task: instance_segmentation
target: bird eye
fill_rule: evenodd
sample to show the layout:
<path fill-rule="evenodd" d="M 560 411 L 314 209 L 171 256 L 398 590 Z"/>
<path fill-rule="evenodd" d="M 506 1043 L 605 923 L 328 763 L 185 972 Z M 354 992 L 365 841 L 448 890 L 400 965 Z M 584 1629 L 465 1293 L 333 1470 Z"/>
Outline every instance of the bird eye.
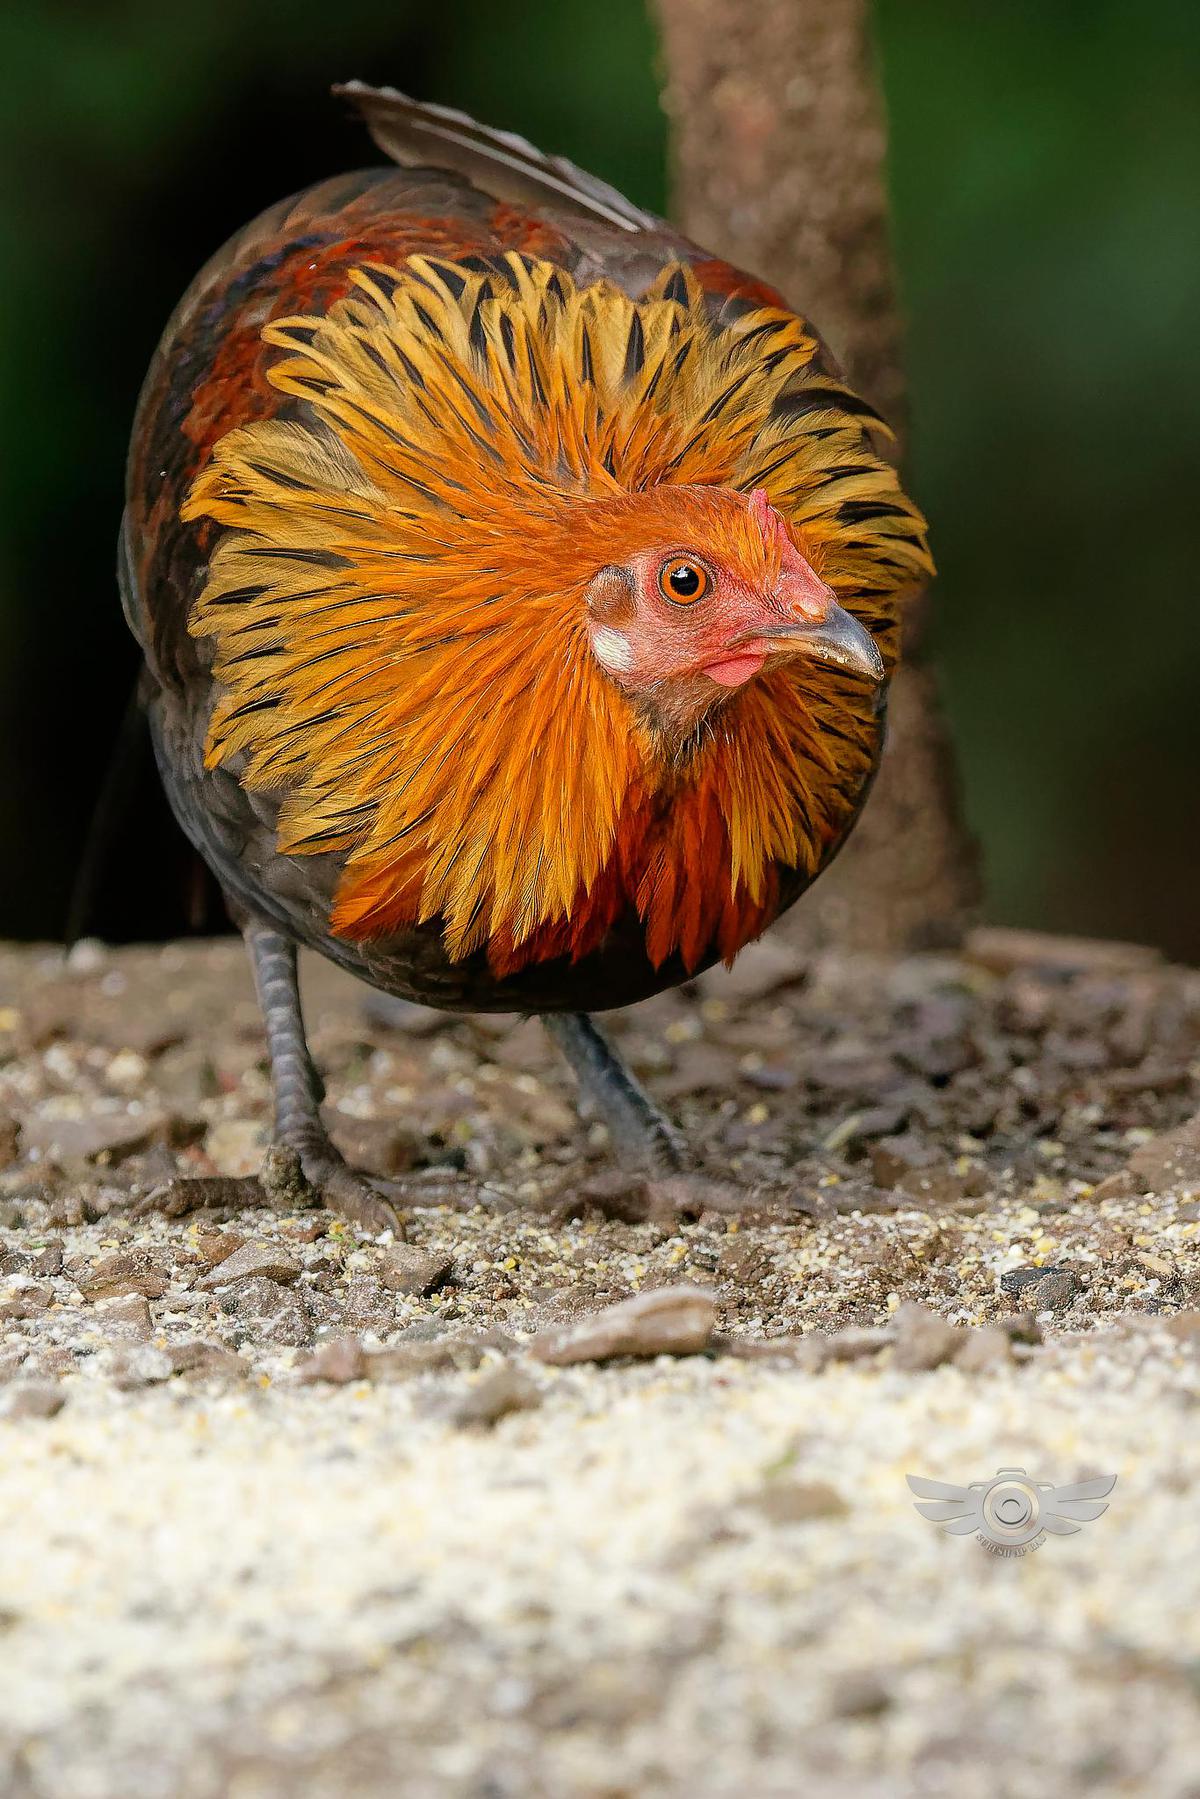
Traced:
<path fill-rule="evenodd" d="M 711 582 L 708 571 L 699 563 L 683 557 L 674 557 L 663 564 L 658 577 L 660 590 L 666 598 L 677 604 L 690 605 L 701 599 L 708 592 Z"/>

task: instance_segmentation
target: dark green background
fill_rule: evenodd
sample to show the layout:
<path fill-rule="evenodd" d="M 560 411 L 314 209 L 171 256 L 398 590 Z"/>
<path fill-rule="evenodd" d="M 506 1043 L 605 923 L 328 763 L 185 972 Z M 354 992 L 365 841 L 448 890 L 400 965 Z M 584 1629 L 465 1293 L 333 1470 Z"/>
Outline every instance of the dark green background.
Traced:
<path fill-rule="evenodd" d="M 942 577 L 936 638 L 973 821 L 986 849 L 991 915 L 1000 920 L 1146 938 L 1200 961 L 1196 796 L 1200 759 L 1194 692 L 1200 635 L 1194 573 L 1197 387 L 1200 8 L 1191 0 L 966 4 L 964 0 L 880 0 L 877 32 L 891 120 L 895 235 L 909 329 L 914 485 L 931 518 Z M 664 205 L 664 124 L 657 105 L 656 44 L 640 0 L 424 0 L 207 0 L 203 6 L 121 3 L 6 9 L 0 19 L 2 477 L 0 481 L 0 934 L 58 935 L 84 830 L 135 669 L 111 578 L 125 438 L 140 378 L 166 315 L 194 270 L 226 235 L 265 204 L 335 169 L 377 159 L 326 87 L 355 74 L 463 106 L 582 161 L 652 207 Z M 134 786 L 91 922 L 115 935 L 180 929 L 187 909 L 181 860 L 145 777 Z"/>

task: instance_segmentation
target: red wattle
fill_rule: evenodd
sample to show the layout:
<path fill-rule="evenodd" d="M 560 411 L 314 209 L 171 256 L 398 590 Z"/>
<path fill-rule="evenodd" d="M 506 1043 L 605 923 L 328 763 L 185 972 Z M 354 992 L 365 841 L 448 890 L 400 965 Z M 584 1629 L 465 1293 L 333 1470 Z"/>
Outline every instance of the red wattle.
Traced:
<path fill-rule="evenodd" d="M 703 672 L 720 685 L 728 687 L 740 686 L 761 670 L 766 658 L 762 652 L 752 652 L 715 661 L 705 666 Z"/>

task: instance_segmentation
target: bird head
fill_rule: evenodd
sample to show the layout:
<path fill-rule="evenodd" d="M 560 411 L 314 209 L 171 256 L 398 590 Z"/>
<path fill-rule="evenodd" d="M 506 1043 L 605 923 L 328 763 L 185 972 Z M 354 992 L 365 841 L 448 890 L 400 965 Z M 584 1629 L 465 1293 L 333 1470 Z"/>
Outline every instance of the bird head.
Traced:
<path fill-rule="evenodd" d="M 818 571 L 819 551 L 809 547 L 807 555 L 761 487 L 748 495 L 717 486 L 661 489 L 632 496 L 610 508 L 614 524 L 633 546 L 594 573 L 585 588 L 589 641 L 594 657 L 604 671 L 667 736 L 685 740 L 707 714 L 770 665 L 796 657 L 848 671 L 876 686 L 884 680 L 884 663 L 870 631 L 838 602 Z"/>

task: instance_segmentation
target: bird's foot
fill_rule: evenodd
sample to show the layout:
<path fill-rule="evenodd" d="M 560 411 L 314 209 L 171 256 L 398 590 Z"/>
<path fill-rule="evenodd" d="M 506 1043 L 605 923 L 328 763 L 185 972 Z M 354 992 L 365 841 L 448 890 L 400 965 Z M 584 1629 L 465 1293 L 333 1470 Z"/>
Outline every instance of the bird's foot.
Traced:
<path fill-rule="evenodd" d="M 391 1230 L 399 1240 L 404 1234 L 400 1218 L 392 1204 L 368 1178 L 351 1169 L 326 1138 L 297 1145 L 276 1142 L 267 1151 L 259 1179 L 270 1201 L 281 1210 L 291 1210 L 316 1203 L 372 1235 Z"/>

